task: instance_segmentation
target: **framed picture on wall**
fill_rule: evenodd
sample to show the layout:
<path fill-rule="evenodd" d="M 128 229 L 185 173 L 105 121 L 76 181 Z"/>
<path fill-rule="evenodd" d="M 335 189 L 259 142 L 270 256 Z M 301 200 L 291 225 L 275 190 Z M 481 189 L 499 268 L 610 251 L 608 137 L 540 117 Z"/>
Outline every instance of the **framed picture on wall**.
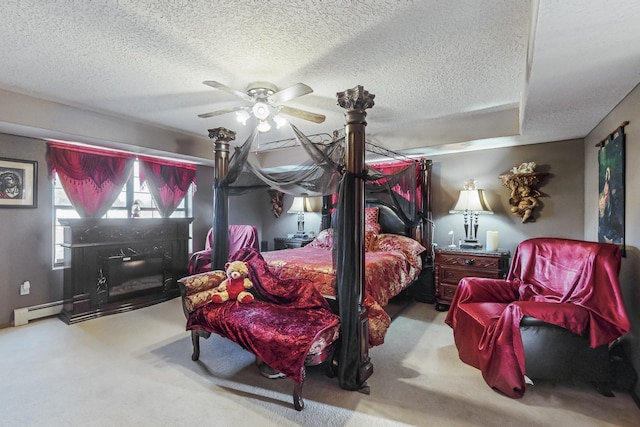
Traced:
<path fill-rule="evenodd" d="M 625 221 L 625 138 L 623 125 L 600 143 L 598 159 L 599 165 L 598 234 L 598 242 L 620 244 L 624 255 Z"/>
<path fill-rule="evenodd" d="M 37 162 L 4 158 L 0 158 L 0 208 L 37 208 Z"/>

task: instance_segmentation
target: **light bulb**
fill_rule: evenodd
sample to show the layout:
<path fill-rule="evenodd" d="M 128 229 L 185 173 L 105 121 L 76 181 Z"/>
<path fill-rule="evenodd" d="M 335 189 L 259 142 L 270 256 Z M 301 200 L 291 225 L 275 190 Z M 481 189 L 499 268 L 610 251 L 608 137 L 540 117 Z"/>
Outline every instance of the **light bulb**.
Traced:
<path fill-rule="evenodd" d="M 244 125 L 246 125 L 247 120 L 251 117 L 248 111 L 243 109 L 236 112 L 236 120 Z"/>
<path fill-rule="evenodd" d="M 266 121 L 261 120 L 257 126 L 258 131 L 261 132 L 267 132 L 271 130 L 271 125 Z"/>
<path fill-rule="evenodd" d="M 270 114 L 269 107 L 266 103 L 262 102 L 256 102 L 252 108 L 252 109 L 254 116 L 260 120 L 264 120 L 268 118 Z"/>
<path fill-rule="evenodd" d="M 287 124 L 287 123 L 286 119 L 279 115 L 275 115 L 273 119 L 276 124 L 276 128 L 279 129 L 283 126 Z"/>

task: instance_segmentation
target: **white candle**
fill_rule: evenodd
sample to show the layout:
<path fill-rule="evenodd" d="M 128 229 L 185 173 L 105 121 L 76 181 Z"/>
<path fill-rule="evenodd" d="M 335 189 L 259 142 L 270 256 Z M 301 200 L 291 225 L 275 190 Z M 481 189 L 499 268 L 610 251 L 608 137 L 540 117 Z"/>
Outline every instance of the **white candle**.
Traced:
<path fill-rule="evenodd" d="M 486 250 L 489 251 L 496 251 L 498 248 L 498 231 L 487 231 L 486 236 Z"/>

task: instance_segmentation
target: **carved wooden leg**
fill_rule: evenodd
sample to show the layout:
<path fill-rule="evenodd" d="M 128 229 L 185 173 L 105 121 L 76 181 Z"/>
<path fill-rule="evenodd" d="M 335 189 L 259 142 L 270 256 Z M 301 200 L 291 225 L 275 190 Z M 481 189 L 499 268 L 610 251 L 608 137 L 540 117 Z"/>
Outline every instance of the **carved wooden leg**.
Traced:
<path fill-rule="evenodd" d="M 293 394 L 294 407 L 297 411 L 301 411 L 304 407 L 304 402 L 301 395 L 304 382 L 305 381 L 306 371 L 305 367 L 303 365 L 302 369 L 302 373 L 301 382 L 295 384 Z"/>
<path fill-rule="evenodd" d="M 199 358 L 200 351 L 199 342 L 199 336 L 196 330 L 191 330 L 191 335 L 193 347 L 192 360 L 196 362 Z"/>
<path fill-rule="evenodd" d="M 200 337 L 207 339 L 210 337 L 211 333 L 207 331 L 199 330 L 191 330 L 191 335 L 193 346 L 192 360 L 196 362 L 199 358 L 200 351 L 199 340 Z"/>

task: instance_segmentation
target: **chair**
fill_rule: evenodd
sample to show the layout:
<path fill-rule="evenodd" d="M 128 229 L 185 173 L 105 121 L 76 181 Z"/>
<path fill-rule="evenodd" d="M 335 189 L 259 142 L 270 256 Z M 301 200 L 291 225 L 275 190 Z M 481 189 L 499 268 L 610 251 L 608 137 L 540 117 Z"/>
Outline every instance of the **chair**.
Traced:
<path fill-rule="evenodd" d="M 229 225 L 229 257 L 233 256 L 239 249 L 246 247 L 250 247 L 259 251 L 259 245 L 257 227 L 250 225 Z M 213 229 L 210 229 L 207 234 L 205 245 L 205 249 L 201 251 L 195 252 L 191 255 L 187 265 L 189 275 L 210 271 L 211 269 L 211 255 L 213 243 Z"/>
<path fill-rule="evenodd" d="M 602 394 L 611 395 L 608 346 L 631 329 L 623 303 L 618 283 L 621 255 L 618 245 L 555 238 L 535 238 L 519 243 L 507 279 L 461 278 L 445 322 L 453 329 L 455 343 L 462 361 L 479 369 L 488 385 L 512 398 L 521 398 L 525 391 L 525 375 L 530 379 L 591 381 L 595 383 Z"/>

